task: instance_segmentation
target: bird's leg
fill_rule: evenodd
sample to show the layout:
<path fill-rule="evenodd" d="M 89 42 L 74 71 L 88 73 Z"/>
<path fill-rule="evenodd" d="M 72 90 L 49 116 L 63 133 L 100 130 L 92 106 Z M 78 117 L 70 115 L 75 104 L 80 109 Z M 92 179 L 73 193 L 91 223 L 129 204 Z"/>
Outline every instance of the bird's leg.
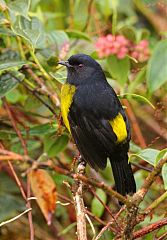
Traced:
<path fill-rule="evenodd" d="M 77 173 L 80 174 L 84 174 L 85 170 L 86 164 L 85 160 L 81 157 L 81 154 L 78 158 L 78 162 Z"/>

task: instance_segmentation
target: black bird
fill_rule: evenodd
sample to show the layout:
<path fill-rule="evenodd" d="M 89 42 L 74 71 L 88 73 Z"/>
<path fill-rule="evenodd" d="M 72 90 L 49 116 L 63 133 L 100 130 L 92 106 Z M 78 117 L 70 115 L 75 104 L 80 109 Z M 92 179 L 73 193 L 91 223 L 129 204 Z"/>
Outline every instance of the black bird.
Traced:
<path fill-rule="evenodd" d="M 98 168 L 102 169 L 106 168 L 107 158 L 109 158 L 111 163 L 113 174 L 115 181 L 116 189 L 121 195 L 131 194 L 136 191 L 136 186 L 130 163 L 128 163 L 128 155 L 130 136 L 130 128 L 128 119 L 114 90 L 108 83 L 101 67 L 96 61 L 89 56 L 84 54 L 72 55 L 67 61 L 60 61 L 59 64 L 66 66 L 68 71 L 66 83 L 63 86 L 61 92 L 61 110 L 64 123 L 72 135 L 82 157 L 91 167 L 97 170 Z"/>

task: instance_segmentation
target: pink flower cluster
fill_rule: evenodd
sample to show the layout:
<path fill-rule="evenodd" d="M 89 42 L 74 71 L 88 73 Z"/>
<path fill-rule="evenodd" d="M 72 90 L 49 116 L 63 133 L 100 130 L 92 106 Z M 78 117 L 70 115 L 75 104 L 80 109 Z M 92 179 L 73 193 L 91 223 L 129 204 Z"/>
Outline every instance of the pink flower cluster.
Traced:
<path fill-rule="evenodd" d="M 115 35 L 108 34 L 108 35 L 100 37 L 97 41 L 95 45 L 98 55 L 101 58 L 106 57 L 112 55 L 116 55 L 118 59 L 123 59 L 127 54 L 136 59 L 137 61 L 142 62 L 146 61 L 148 58 L 150 53 L 149 50 L 148 46 L 148 42 L 147 40 L 143 40 L 137 44 L 133 44 L 130 40 L 126 39 L 123 35 L 119 35 L 113 36 Z"/>
<path fill-rule="evenodd" d="M 150 55 L 149 44 L 147 40 L 142 40 L 137 44 L 135 44 L 131 46 L 131 50 L 130 55 L 132 57 L 140 62 L 145 62 L 147 59 L 148 61 L 148 59 Z"/>

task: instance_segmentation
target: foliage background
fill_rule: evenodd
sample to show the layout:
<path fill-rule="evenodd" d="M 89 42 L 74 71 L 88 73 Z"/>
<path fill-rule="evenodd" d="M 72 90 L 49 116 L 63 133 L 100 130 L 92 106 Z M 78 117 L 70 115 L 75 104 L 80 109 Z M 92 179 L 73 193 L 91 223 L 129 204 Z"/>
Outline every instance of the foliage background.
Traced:
<path fill-rule="evenodd" d="M 34 0 L 22 0 L 8 1 L 0 0 L 0 222 L 10 219 L 26 209 L 26 202 L 17 185 L 13 176 L 11 162 L 26 194 L 30 183 L 34 194 L 39 198 L 39 208 L 35 201 L 31 200 L 32 213 L 35 232 L 35 239 L 74 239 L 76 228 L 75 210 L 72 204 L 66 206 L 61 203 L 72 201 L 72 195 L 67 183 L 71 185 L 75 181 L 62 170 L 74 171 L 74 158 L 78 153 L 68 133 L 61 123 L 60 114 L 60 89 L 66 78 L 66 70 L 57 65 L 58 59 L 66 59 L 73 54 L 82 52 L 91 55 L 101 64 L 111 85 L 119 95 L 122 102 L 127 109 L 127 113 L 131 122 L 132 134 L 132 139 L 130 151 L 130 160 L 134 166 L 134 173 L 138 190 L 148 174 L 156 165 L 161 158 L 165 156 L 167 139 L 166 130 L 166 121 L 167 61 L 167 4 L 165 0 L 102 0 L 84 0 L 50 0 L 46 1 Z M 114 56 L 99 58 L 95 47 L 98 37 L 109 34 L 116 35 L 123 35 L 135 44 L 144 39 L 149 42 L 150 56 L 147 61 L 139 62 L 129 56 L 119 60 Z M 156 205 L 143 221 L 136 225 L 136 231 L 166 217 L 167 167 L 164 163 L 161 174 L 157 177 L 140 205 L 140 210 L 143 214 L 149 206 L 162 196 Z M 119 209 L 117 201 L 102 189 L 96 188 L 92 191 L 86 187 L 84 194 L 84 200 L 88 210 L 96 217 L 91 218 L 97 236 L 102 227 L 112 219 L 106 206 L 110 208 L 113 215 L 117 213 Z M 1 227 L 0 232 L 1 239 L 29 239 L 29 224 L 26 214 L 17 220 Z M 104 172 L 96 173 L 87 166 L 87 176 L 94 178 L 109 185 L 114 186 L 109 164 Z M 164 226 L 144 235 L 141 239 L 166 239 L 159 237 L 167 233 L 167 228 Z M 114 234 L 111 228 L 109 231 L 105 231 L 99 239 L 114 239 Z M 92 230 L 88 222 L 88 238 L 93 239 Z M 48 226 L 45 220 L 51 221 L 49 214 L 53 214 L 52 224 Z M 124 211 L 118 220 L 121 225 L 125 215 Z M 43 168 L 47 171 L 39 172 L 31 169 Z M 104 202 L 103 206 L 99 201 L 96 195 Z M 28 179 L 26 173 L 30 173 Z M 54 204 L 57 200 L 56 209 Z M 38 184 L 42 180 L 42 185 Z"/>

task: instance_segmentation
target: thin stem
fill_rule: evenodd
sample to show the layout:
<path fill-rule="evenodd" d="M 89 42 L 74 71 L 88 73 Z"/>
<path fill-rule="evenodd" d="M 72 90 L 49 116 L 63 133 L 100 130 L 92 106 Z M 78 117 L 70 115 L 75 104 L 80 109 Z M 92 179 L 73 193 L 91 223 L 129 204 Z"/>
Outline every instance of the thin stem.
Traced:
<path fill-rule="evenodd" d="M 145 211 L 149 211 L 149 212 L 153 209 L 155 208 L 163 201 L 167 198 L 167 191 L 165 192 L 151 204 Z"/>
<path fill-rule="evenodd" d="M 115 35 L 116 33 L 117 18 L 117 0 L 113 0 L 112 3 L 113 7 L 113 11 L 112 24 L 112 34 Z"/>
<path fill-rule="evenodd" d="M 33 50 L 30 50 L 30 53 L 33 58 L 35 62 L 38 66 L 41 72 L 46 79 L 50 81 L 51 79 L 50 75 L 47 73 L 40 63 Z"/>
<path fill-rule="evenodd" d="M 16 38 L 18 45 L 20 54 L 23 60 L 27 59 L 26 58 L 25 55 L 22 44 L 21 38 L 18 36 L 16 36 Z"/>

